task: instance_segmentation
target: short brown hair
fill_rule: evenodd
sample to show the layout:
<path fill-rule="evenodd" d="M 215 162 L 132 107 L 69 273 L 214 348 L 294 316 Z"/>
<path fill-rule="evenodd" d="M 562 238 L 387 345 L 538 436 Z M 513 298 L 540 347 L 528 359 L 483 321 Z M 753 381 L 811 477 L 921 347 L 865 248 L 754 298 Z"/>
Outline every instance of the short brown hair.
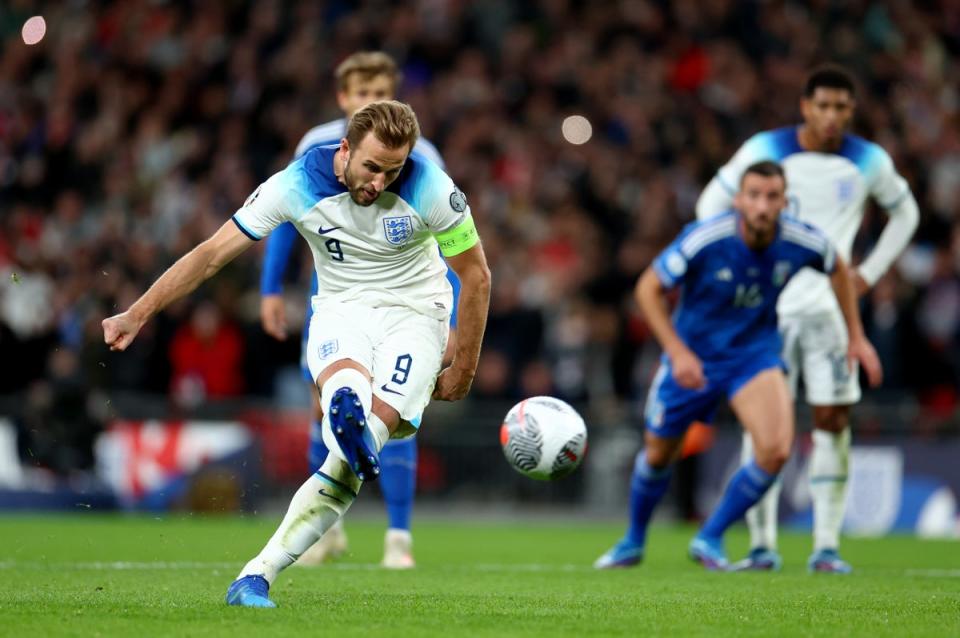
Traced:
<path fill-rule="evenodd" d="M 781 165 L 773 161 L 768 160 L 764 160 L 752 164 L 746 168 L 741 178 L 741 186 L 747 175 L 752 174 L 759 175 L 763 177 L 780 177 L 786 187 L 786 180 L 785 173 Z"/>
<path fill-rule="evenodd" d="M 356 148 L 370 131 L 386 148 L 397 149 L 407 144 L 408 152 L 412 150 L 421 134 L 415 113 L 409 105 L 395 100 L 372 102 L 360 109 L 351 117 L 347 125 L 346 138 L 351 148 Z"/>
<path fill-rule="evenodd" d="M 349 77 L 354 74 L 359 75 L 364 81 L 380 75 L 385 75 L 391 80 L 394 90 L 400 85 L 401 75 L 396 63 L 388 54 L 378 51 L 362 51 L 350 55 L 337 66 L 335 74 L 339 91 L 345 91 L 348 87 Z"/>

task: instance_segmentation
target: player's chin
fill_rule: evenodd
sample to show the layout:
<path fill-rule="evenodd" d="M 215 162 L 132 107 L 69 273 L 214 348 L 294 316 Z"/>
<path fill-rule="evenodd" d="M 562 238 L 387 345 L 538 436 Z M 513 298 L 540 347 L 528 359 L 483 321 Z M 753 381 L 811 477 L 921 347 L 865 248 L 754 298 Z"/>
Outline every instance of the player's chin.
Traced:
<path fill-rule="evenodd" d="M 352 196 L 353 201 L 359 205 L 365 207 L 372 205 L 377 199 L 379 195 L 378 193 L 371 194 L 366 191 L 361 189 Z"/>

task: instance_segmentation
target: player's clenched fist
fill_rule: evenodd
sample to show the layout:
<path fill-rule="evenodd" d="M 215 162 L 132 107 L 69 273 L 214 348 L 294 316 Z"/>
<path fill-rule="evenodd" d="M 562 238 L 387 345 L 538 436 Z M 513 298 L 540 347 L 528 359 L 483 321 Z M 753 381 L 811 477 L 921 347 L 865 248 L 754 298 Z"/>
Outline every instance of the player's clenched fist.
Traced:
<path fill-rule="evenodd" d="M 105 343 L 114 351 L 123 351 L 131 344 L 143 324 L 130 316 L 129 312 L 125 312 L 108 318 L 102 321 L 102 325 Z"/>
<path fill-rule="evenodd" d="M 699 358 L 687 348 L 680 349 L 670 357 L 673 370 L 672 374 L 674 378 L 680 386 L 688 389 L 699 390 L 703 389 L 706 385 L 706 379 L 703 372 L 703 365 Z"/>
<path fill-rule="evenodd" d="M 265 332 L 276 339 L 282 341 L 286 340 L 287 336 L 286 323 L 285 302 L 282 295 L 264 295 L 261 300 L 260 312 L 262 325 Z"/>
<path fill-rule="evenodd" d="M 469 391 L 473 380 L 473 375 L 462 370 L 455 369 L 451 366 L 444 369 L 438 377 L 432 397 L 434 400 L 456 401 L 465 397 Z"/>

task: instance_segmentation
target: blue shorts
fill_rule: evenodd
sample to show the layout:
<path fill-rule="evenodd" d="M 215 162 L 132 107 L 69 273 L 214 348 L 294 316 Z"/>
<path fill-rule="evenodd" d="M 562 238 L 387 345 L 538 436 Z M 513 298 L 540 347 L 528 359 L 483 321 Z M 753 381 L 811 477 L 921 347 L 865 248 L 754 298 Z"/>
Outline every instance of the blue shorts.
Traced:
<path fill-rule="evenodd" d="M 669 361 L 663 357 L 648 394 L 645 412 L 645 424 L 648 431 L 661 438 L 678 438 L 684 435 L 691 424 L 696 421 L 711 423 L 721 399 L 725 396 L 728 400 L 759 373 L 772 368 L 786 369 L 779 353 L 768 353 L 737 361 L 718 363 L 703 362 L 707 385 L 703 390 L 693 390 L 684 388 L 675 381 Z"/>

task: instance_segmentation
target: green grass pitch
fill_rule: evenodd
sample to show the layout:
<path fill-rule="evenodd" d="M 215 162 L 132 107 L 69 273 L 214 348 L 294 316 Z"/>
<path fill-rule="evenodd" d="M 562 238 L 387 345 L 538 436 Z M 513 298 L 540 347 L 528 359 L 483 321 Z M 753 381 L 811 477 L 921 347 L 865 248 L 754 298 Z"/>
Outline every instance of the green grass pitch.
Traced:
<path fill-rule="evenodd" d="M 283 573 L 270 594 L 280 607 L 274 610 L 230 608 L 223 603 L 224 592 L 243 562 L 257 552 L 279 520 L 275 516 L 204 518 L 102 516 L 88 513 L 71 516 L 0 517 L 0 577 L 0 634 L 14 636 L 384 636 L 645 636 L 649 635 L 838 636 L 960 636 L 960 543 L 895 537 L 879 540 L 846 539 L 843 553 L 857 568 L 853 576 L 811 576 L 803 568 L 810 547 L 808 535 L 784 534 L 781 542 L 787 566 L 781 574 L 708 574 L 684 557 L 692 528 L 659 526 L 652 531 L 646 564 L 636 569 L 597 573 L 590 562 L 618 538 L 623 526 L 609 523 L 482 522 L 417 519 L 414 529 L 418 567 L 410 572 L 388 572 L 376 567 L 382 548 L 383 524 L 369 520 L 347 521 L 352 551 L 339 562 L 318 568 L 292 568 Z M 728 548 L 736 558 L 747 548 L 744 531 L 733 531 Z"/>

